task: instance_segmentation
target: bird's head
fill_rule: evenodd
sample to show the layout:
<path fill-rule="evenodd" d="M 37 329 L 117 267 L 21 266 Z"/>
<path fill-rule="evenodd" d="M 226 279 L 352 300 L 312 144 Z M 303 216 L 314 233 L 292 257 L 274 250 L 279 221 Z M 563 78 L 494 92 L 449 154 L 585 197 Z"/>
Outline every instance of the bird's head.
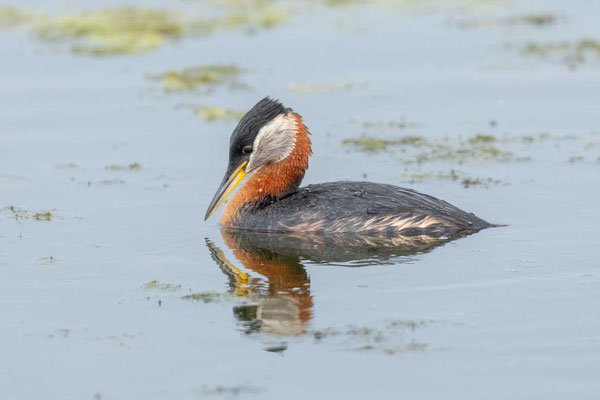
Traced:
<path fill-rule="evenodd" d="M 300 116 L 284 106 L 278 101 L 266 97 L 260 101 L 244 115 L 231 135 L 229 147 L 229 161 L 225 175 L 206 212 L 205 219 L 207 219 L 214 213 L 246 175 L 252 173 L 257 177 L 251 185 L 249 181 L 242 186 L 253 186 L 255 194 L 246 193 L 246 197 L 250 200 L 259 194 L 278 197 L 283 190 L 289 190 L 290 185 L 295 185 L 294 190 L 298 186 L 308 164 L 307 159 L 311 152 L 307 131 Z"/>

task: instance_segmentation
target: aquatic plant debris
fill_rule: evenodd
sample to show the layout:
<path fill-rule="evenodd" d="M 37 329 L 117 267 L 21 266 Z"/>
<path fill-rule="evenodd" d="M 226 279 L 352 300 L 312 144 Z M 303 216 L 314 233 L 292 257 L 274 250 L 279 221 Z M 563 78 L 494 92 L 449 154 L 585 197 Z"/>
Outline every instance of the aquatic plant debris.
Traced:
<path fill-rule="evenodd" d="M 50 221 L 51 220 L 53 216 L 51 212 L 49 211 L 39 211 L 34 214 L 33 214 L 32 218 L 36 220 Z"/>
<path fill-rule="evenodd" d="M 492 185 L 508 184 L 501 180 L 489 177 L 485 178 L 477 177 L 471 177 L 452 168 L 450 171 L 426 172 L 420 172 L 406 173 L 401 176 L 410 183 L 418 182 L 430 179 L 447 180 L 460 183 L 465 188 L 477 187 L 488 188 Z"/>
<path fill-rule="evenodd" d="M 160 82 L 164 90 L 169 91 L 184 91 L 193 90 L 197 88 L 209 89 L 226 82 L 231 82 L 244 71 L 240 67 L 233 65 L 228 65 L 213 64 L 190 67 L 179 70 L 173 69 L 168 70 L 161 74 L 153 75 L 149 75 L 149 78 Z"/>
<path fill-rule="evenodd" d="M 436 160 L 450 160 L 460 163 L 475 161 L 498 161 L 502 162 L 517 161 L 527 161 L 528 157 L 520 157 L 509 151 L 496 146 L 496 140 L 493 136 L 480 134 L 465 139 L 454 140 L 448 137 L 433 139 L 426 139 L 420 136 L 406 135 L 393 138 L 382 138 L 364 135 L 354 138 L 349 138 L 342 140 L 342 145 L 350 146 L 356 150 L 370 153 L 398 148 L 405 153 L 402 158 L 404 164 L 421 163 Z"/>
<path fill-rule="evenodd" d="M 8 7 L 0 6 L 0 29 L 3 29 L 15 27 L 31 21 L 34 15 L 31 12 L 16 8 L 12 7 Z"/>
<path fill-rule="evenodd" d="M 126 182 L 124 180 L 117 178 L 113 178 L 115 179 L 105 179 L 97 181 L 96 183 L 102 185 L 118 185 L 123 184 Z M 90 186 L 92 183 L 93 182 L 88 182 L 88 186 Z"/>
<path fill-rule="evenodd" d="M 287 21 L 288 19 L 288 14 L 283 8 L 273 5 L 269 5 L 264 2 L 256 3 L 252 1 L 247 3 L 236 3 L 225 16 L 197 22 L 194 27 L 196 31 L 207 33 L 214 33 L 219 31 L 235 29 L 240 29 L 252 32 L 261 29 L 267 29 L 272 28 Z"/>
<path fill-rule="evenodd" d="M 237 397 L 243 394 L 257 394 L 265 391 L 264 388 L 257 387 L 249 385 L 219 385 L 211 386 L 205 385 L 200 388 L 196 390 L 200 395 L 205 396 L 216 395 Z"/>
<path fill-rule="evenodd" d="M 394 139 L 381 138 L 363 135 L 357 138 L 349 139 L 342 139 L 342 145 L 352 145 L 358 150 L 368 152 L 373 152 L 386 149 L 391 146 L 408 145 L 424 145 L 426 142 L 424 138 L 416 136 L 404 136 Z"/>
<path fill-rule="evenodd" d="M 558 58 L 572 67 L 579 65 L 588 61 L 590 57 L 594 57 L 600 60 L 600 40 L 592 38 L 583 38 L 575 42 L 564 41 L 560 42 L 529 42 L 522 48 L 522 53 L 528 55 L 534 55 L 543 58 Z"/>
<path fill-rule="evenodd" d="M 163 282 L 157 280 L 153 280 L 146 283 L 142 286 L 143 289 L 152 290 L 171 291 L 175 291 L 181 289 L 182 285 L 180 284 L 175 284 Z"/>
<path fill-rule="evenodd" d="M 10 205 L 1 210 L 6 214 L 18 221 L 27 219 L 31 219 L 39 221 L 51 221 L 55 215 L 52 212 L 44 210 L 35 212 L 32 212 L 24 208 L 13 206 L 15 205 Z"/>
<path fill-rule="evenodd" d="M 80 167 L 77 164 L 73 163 L 65 163 L 63 164 L 55 164 L 55 168 L 60 170 L 65 169 L 76 169 Z"/>
<path fill-rule="evenodd" d="M 347 90 L 355 88 L 360 85 L 356 82 L 347 81 L 349 82 L 332 82 L 310 83 L 301 83 L 293 82 L 288 85 L 288 90 L 293 92 L 300 93 L 309 94 L 320 93 L 343 90 Z"/>
<path fill-rule="evenodd" d="M 328 341 L 329 342 L 336 342 L 341 346 L 343 350 L 354 351 L 374 351 L 389 355 L 401 353 L 418 351 L 421 352 L 428 348 L 427 344 L 416 341 L 414 336 L 418 330 L 423 329 L 431 325 L 434 321 L 426 320 L 395 320 L 387 323 L 384 327 L 358 326 L 352 325 L 348 326 L 344 329 L 329 328 L 313 331 L 312 336 L 316 342 Z M 402 333 L 409 332 L 411 337 L 408 338 Z"/>
<path fill-rule="evenodd" d="M 205 291 L 207 292 L 198 292 L 187 295 L 182 296 L 182 299 L 185 299 L 197 301 L 203 301 L 204 303 L 208 303 L 213 302 L 219 299 L 222 295 L 220 293 L 209 291 Z"/>
<path fill-rule="evenodd" d="M 537 27 L 543 27 L 556 24 L 562 21 L 566 20 L 566 18 L 552 13 L 528 13 L 502 17 L 482 17 L 460 20 L 457 24 L 461 27 L 494 27 L 516 25 L 529 25 Z"/>
<path fill-rule="evenodd" d="M 107 170 L 118 171 L 123 171 L 127 170 L 132 171 L 140 170 L 142 167 L 140 163 L 136 162 L 133 162 L 127 165 L 122 165 L 112 164 L 105 166 L 106 171 Z"/>
<path fill-rule="evenodd" d="M 245 113 L 244 111 L 239 111 L 228 108 L 213 106 L 195 105 L 191 107 L 195 115 L 202 117 L 205 121 L 212 122 L 218 120 L 223 120 L 236 121 L 242 118 Z"/>
<path fill-rule="evenodd" d="M 46 40 L 54 42 L 69 40 L 76 40 L 70 49 L 76 53 L 84 53 L 97 55 L 141 53 L 157 48 L 166 40 L 180 37 L 184 29 L 181 14 L 168 10 L 148 8 L 120 7 L 85 12 L 81 14 L 64 16 L 49 20 L 39 28 L 39 36 Z"/>

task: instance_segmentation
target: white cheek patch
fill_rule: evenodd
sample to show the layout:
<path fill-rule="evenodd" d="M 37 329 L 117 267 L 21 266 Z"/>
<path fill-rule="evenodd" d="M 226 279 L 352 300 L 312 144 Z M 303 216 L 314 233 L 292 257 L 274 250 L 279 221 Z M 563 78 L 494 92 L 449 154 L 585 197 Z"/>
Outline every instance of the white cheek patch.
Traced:
<path fill-rule="evenodd" d="M 255 139 L 252 152 L 247 169 L 248 172 L 268 164 L 279 162 L 288 157 L 294 148 L 296 142 L 297 122 L 295 117 L 291 114 L 281 114 L 262 127 Z"/>

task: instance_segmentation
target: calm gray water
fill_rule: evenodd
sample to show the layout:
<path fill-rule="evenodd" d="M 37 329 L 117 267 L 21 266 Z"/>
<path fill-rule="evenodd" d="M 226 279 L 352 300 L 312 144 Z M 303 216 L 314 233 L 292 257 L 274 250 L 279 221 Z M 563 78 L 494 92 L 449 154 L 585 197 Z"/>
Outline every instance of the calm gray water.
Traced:
<path fill-rule="evenodd" d="M 570 68 L 561 52 L 541 57 L 522 53 L 527 42 L 576 42 L 584 37 L 600 40 L 599 5 L 588 1 L 472 2 L 468 8 L 449 0 L 408 7 L 380 3 L 328 6 L 316 2 L 297 7 L 286 23 L 264 31 L 227 30 L 204 36 L 185 36 L 148 53 L 99 57 L 70 54 L 68 45 L 40 42 L 32 26 L 0 29 L 0 399 L 110 399 L 277 398 L 546 399 L 596 399 L 600 394 L 600 258 L 600 52 L 588 51 L 583 61 Z M 216 216 L 204 223 L 204 213 L 226 167 L 227 146 L 235 121 L 207 122 L 179 105 L 194 103 L 246 110 L 266 94 L 278 98 L 301 114 L 312 133 L 314 154 L 304 183 L 362 179 L 408 186 L 444 199 L 487 220 L 508 225 L 431 248 L 357 250 L 344 241 L 301 238 L 246 237 L 219 230 Z M 424 149 L 401 145 L 369 153 L 341 142 L 364 135 L 391 139 L 407 135 L 463 147 L 476 134 L 491 135 L 494 148 L 511 156 L 454 155 L 407 163 Z M 147 75 L 203 64 L 235 64 L 245 69 L 235 89 L 226 84 L 209 91 L 167 93 Z M 88 9 L 95 2 L 15 2 L 11 4 L 61 15 Z M 135 2 L 127 4 L 211 12 L 214 6 L 192 2 Z M 540 25 L 506 21 L 532 13 L 557 15 L 558 22 Z M 307 93 L 290 90 L 293 83 L 321 86 Z M 32 219 L 36 211 L 51 211 L 51 221 Z M 484 184 L 463 185 L 464 178 L 481 179 Z M 446 178 L 453 169 L 461 178 Z M 125 4 L 114 0 L 103 7 Z"/>

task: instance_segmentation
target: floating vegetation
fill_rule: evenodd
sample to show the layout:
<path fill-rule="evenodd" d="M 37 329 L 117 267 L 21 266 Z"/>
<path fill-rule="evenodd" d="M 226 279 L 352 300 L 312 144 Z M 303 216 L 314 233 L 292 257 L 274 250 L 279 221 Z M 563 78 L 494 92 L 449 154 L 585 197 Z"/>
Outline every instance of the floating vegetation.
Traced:
<path fill-rule="evenodd" d="M 468 139 L 468 142 L 472 144 L 483 143 L 488 143 L 495 142 L 496 138 L 492 135 L 480 134 L 478 134 Z"/>
<path fill-rule="evenodd" d="M 265 389 L 248 385 L 235 385 L 231 386 L 219 385 L 214 386 L 203 386 L 199 389 L 196 390 L 200 395 L 204 396 L 219 395 L 224 396 L 237 397 L 243 394 L 257 394 L 263 392 Z"/>
<path fill-rule="evenodd" d="M 366 121 L 361 124 L 366 129 L 371 129 L 371 130 L 375 129 L 379 130 L 386 129 L 398 129 L 415 128 L 419 126 L 418 124 L 411 122 L 407 122 L 404 118 L 396 121 Z"/>
<path fill-rule="evenodd" d="M 221 297 L 221 294 L 216 292 L 206 291 L 204 292 L 198 292 L 183 296 L 182 295 L 182 299 L 187 299 L 197 301 L 203 301 L 204 303 L 208 303 L 213 302 L 217 300 Z"/>
<path fill-rule="evenodd" d="M 379 350 L 388 355 L 392 355 L 400 353 L 413 352 L 423 352 L 428 348 L 427 344 L 423 343 L 412 342 L 407 344 L 395 346 L 381 348 L 381 349 L 374 345 L 368 345 L 347 349 L 354 351 L 368 351 Z"/>
<path fill-rule="evenodd" d="M 342 145 L 351 146 L 356 150 L 366 152 L 376 152 L 398 147 L 404 153 L 413 153 L 408 157 L 403 157 L 404 163 L 408 164 L 415 163 L 421 163 L 436 160 L 451 160 L 455 162 L 462 163 L 469 161 L 525 161 L 529 158 L 516 156 L 511 152 L 494 146 L 496 139 L 490 135 L 479 134 L 464 140 L 453 141 L 447 137 L 435 140 L 428 140 L 422 137 L 409 135 L 391 139 L 374 137 L 365 135 L 355 138 L 342 140 Z"/>
<path fill-rule="evenodd" d="M 44 210 L 42 211 L 32 212 L 26 209 L 12 205 L 5 207 L 2 211 L 6 214 L 18 221 L 27 219 L 31 219 L 39 221 L 50 221 L 54 218 L 54 214 L 52 212 Z"/>
<path fill-rule="evenodd" d="M 113 178 L 115 179 L 106 179 L 98 181 L 97 184 L 104 185 L 118 185 L 123 184 L 126 182 L 124 180 L 117 178 Z M 88 181 L 88 186 L 89 186 L 93 183 L 89 182 Z"/>
<path fill-rule="evenodd" d="M 424 351 L 428 346 L 427 344 L 418 342 L 415 340 L 414 336 L 417 331 L 430 325 L 434 321 L 421 321 L 399 320 L 390 322 L 381 328 L 377 328 L 366 326 L 349 326 L 342 330 L 331 328 L 313 331 L 312 335 L 316 342 L 326 341 L 339 342 L 343 349 L 351 351 L 376 351 L 391 355 L 405 352 Z M 404 332 L 410 331 L 412 337 L 406 341 Z"/>
<path fill-rule="evenodd" d="M 585 159 L 584 157 L 580 155 L 575 155 L 577 156 L 573 156 L 569 157 L 568 162 L 570 163 L 574 163 L 582 161 Z"/>
<path fill-rule="evenodd" d="M 478 26 L 492 27 L 516 25 L 530 25 L 538 27 L 553 25 L 565 19 L 566 18 L 550 13 L 527 13 L 529 14 L 513 15 L 514 16 L 500 17 L 476 18 L 458 21 L 458 25 L 461 27 L 480 27 Z"/>
<path fill-rule="evenodd" d="M 4 208 L 4 211 L 9 213 L 15 220 L 21 220 L 29 218 L 30 214 L 26 209 L 20 208 L 12 205 Z"/>
<path fill-rule="evenodd" d="M 262 1 L 260 5 L 253 4 L 247 5 L 237 4 L 237 9 L 232 10 L 223 17 L 215 18 L 208 20 L 195 23 L 195 29 L 201 32 L 212 33 L 224 30 L 239 29 L 250 31 L 272 28 L 287 21 L 288 17 L 286 12 L 282 8 L 264 4 Z"/>
<path fill-rule="evenodd" d="M 37 260 L 37 264 L 42 266 L 49 265 L 53 264 L 57 262 L 57 259 L 53 256 L 49 256 L 47 257 L 43 257 Z"/>
<path fill-rule="evenodd" d="M 53 216 L 51 212 L 49 211 L 39 211 L 35 213 L 34 213 L 32 217 L 32 218 L 36 220 L 51 221 L 51 220 Z"/>
<path fill-rule="evenodd" d="M 169 91 L 177 91 L 192 90 L 198 88 L 209 89 L 226 82 L 231 82 L 244 71 L 235 65 L 226 65 L 212 64 L 185 68 L 181 70 L 172 69 L 157 75 L 150 75 L 149 79 L 159 80 L 164 90 Z"/>
<path fill-rule="evenodd" d="M 81 14 L 64 16 L 49 20 L 40 27 L 39 33 L 42 38 L 49 41 L 76 40 L 71 48 L 73 52 L 97 55 L 118 54 L 141 53 L 154 49 L 161 45 L 165 40 L 178 38 L 182 35 L 184 27 L 180 15 L 171 11 L 147 8 L 120 7 L 86 12 Z"/>
<path fill-rule="evenodd" d="M 424 138 L 417 136 L 409 136 L 411 135 L 393 139 L 388 139 L 366 136 L 350 139 L 343 139 L 341 144 L 354 146 L 358 151 L 373 152 L 386 149 L 392 146 L 407 145 L 411 145 L 415 146 L 424 145 L 426 142 Z"/>
<path fill-rule="evenodd" d="M 123 170 L 135 171 L 139 170 L 143 167 L 138 162 L 134 162 L 127 165 L 122 165 L 112 164 L 105 166 L 106 171 L 107 170 L 116 171 L 125 171 Z"/>
<path fill-rule="evenodd" d="M 157 280 L 153 280 L 149 282 L 148 282 L 142 286 L 143 289 L 152 290 L 171 291 L 175 291 L 181 288 L 182 284 L 175 284 L 163 282 Z"/>
<path fill-rule="evenodd" d="M 355 82 L 323 82 L 321 83 L 308 84 L 306 83 L 290 83 L 288 86 L 288 90 L 298 93 L 311 94 L 353 89 L 359 85 Z"/>
<path fill-rule="evenodd" d="M 529 55 L 535 55 L 543 58 L 550 57 L 559 57 L 565 62 L 574 67 L 587 61 L 590 55 L 600 59 L 600 41 L 592 38 L 583 38 L 576 42 L 529 42 L 523 49 L 523 53 Z"/>
<path fill-rule="evenodd" d="M 236 121 L 242 118 L 245 112 L 216 106 L 210 106 L 196 105 L 191 107 L 195 115 L 197 115 L 205 119 L 206 121 L 211 122 L 218 120 L 225 120 Z"/>
<path fill-rule="evenodd" d="M 0 6 L 0 29 L 10 28 L 29 22 L 33 18 L 33 14 L 28 11 L 23 10 L 11 7 L 4 7 Z"/>
<path fill-rule="evenodd" d="M 526 14 L 510 17 L 506 19 L 507 23 L 512 24 L 518 24 L 522 23 L 527 24 L 539 26 L 546 25 L 554 24 L 558 22 L 561 18 L 554 14 L 548 13 L 540 13 L 536 14 Z"/>
<path fill-rule="evenodd" d="M 63 164 L 56 164 L 55 167 L 57 169 L 76 169 L 80 167 L 77 164 L 73 163 L 65 163 Z"/>
<path fill-rule="evenodd" d="M 432 179 L 453 181 L 461 184 L 464 188 L 479 187 L 487 188 L 491 185 L 496 185 L 503 184 L 503 181 L 489 177 L 488 178 L 470 177 L 465 174 L 455 170 L 454 168 L 449 171 L 429 172 L 419 172 L 403 174 L 403 178 L 407 180 L 411 183 Z"/>
<path fill-rule="evenodd" d="M 438 10 L 456 10 L 464 14 L 469 12 L 482 11 L 489 11 L 494 8 L 503 7 L 507 4 L 504 0 L 479 0 L 475 1 L 469 0 L 312 0 L 312 3 L 322 4 L 333 7 L 358 6 L 379 6 L 396 11 L 417 11 L 421 10 L 425 11 Z"/>
<path fill-rule="evenodd" d="M 50 43 L 71 43 L 71 52 L 98 56 L 143 53 L 156 49 L 169 40 L 176 40 L 185 35 L 206 34 L 224 30 L 239 29 L 251 31 L 273 27 L 287 20 L 287 13 L 281 8 L 267 2 L 241 2 L 237 4 L 228 5 L 225 15 L 207 19 L 167 9 L 128 6 L 93 10 L 77 14 L 54 17 L 34 14 L 28 11 L 7 7 L 0 7 L 0 29 L 28 23 L 36 30 L 40 38 Z"/>

